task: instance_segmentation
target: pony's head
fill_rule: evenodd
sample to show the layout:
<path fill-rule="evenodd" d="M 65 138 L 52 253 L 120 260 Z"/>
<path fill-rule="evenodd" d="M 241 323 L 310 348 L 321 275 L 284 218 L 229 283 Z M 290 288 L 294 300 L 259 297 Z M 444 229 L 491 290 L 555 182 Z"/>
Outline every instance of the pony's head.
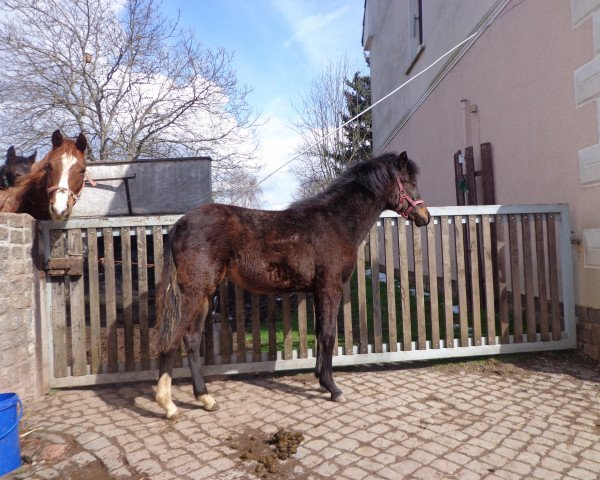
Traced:
<path fill-rule="evenodd" d="M 416 225 L 420 227 L 428 224 L 430 220 L 430 214 L 424 202 L 421 198 L 417 185 L 418 166 L 408 158 L 406 152 L 402 152 L 401 154 L 396 156 L 394 162 L 398 172 L 395 177 L 394 193 L 389 200 L 388 209 L 393 210 L 405 218 L 409 219 Z"/>
<path fill-rule="evenodd" d="M 2 187 L 7 188 L 14 185 L 18 178 L 28 174 L 36 159 L 37 151 L 28 157 L 15 155 L 17 154 L 13 145 L 7 150 L 6 165 L 3 170 L 3 174 L 1 179 Z"/>
<path fill-rule="evenodd" d="M 60 130 L 56 130 L 52 135 L 52 148 L 44 162 L 44 166 L 46 173 L 46 184 L 48 196 L 50 217 L 55 220 L 64 220 L 70 216 L 73 207 L 79 197 L 84 186 L 86 168 L 85 153 L 88 145 L 86 137 L 81 132 L 75 140 L 64 138 Z"/>

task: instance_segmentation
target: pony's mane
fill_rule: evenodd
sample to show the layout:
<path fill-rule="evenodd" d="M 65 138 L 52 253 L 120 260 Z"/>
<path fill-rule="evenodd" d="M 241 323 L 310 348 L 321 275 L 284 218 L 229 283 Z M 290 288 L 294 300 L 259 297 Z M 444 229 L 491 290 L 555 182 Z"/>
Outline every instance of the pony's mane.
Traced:
<path fill-rule="evenodd" d="M 33 164 L 29 173 L 20 177 L 12 187 L 6 190 L 0 191 L 0 212 L 16 212 L 19 208 L 26 194 L 32 189 L 42 184 L 46 175 L 46 165 L 56 158 L 60 158 L 61 154 L 66 152 L 70 152 L 77 149 L 74 141 L 65 138 L 61 146 L 52 150 L 41 160 Z"/>
<path fill-rule="evenodd" d="M 387 153 L 370 160 L 358 162 L 352 165 L 345 170 L 336 178 L 321 192 L 313 196 L 291 203 L 290 208 L 301 207 L 316 207 L 325 206 L 339 197 L 347 195 L 351 191 L 361 191 L 371 197 L 378 197 L 384 194 L 389 185 L 400 172 L 398 155 L 393 153 Z M 409 158 L 403 168 L 411 181 L 415 181 L 419 171 L 417 165 Z"/>

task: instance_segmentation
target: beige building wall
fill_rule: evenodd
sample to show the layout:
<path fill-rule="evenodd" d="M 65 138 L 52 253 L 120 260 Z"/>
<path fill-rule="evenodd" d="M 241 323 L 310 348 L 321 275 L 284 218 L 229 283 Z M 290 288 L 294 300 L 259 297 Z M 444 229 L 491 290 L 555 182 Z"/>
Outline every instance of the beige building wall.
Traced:
<path fill-rule="evenodd" d="M 460 49 L 417 81 L 407 91 L 401 91 L 374 111 L 374 145 L 376 153 L 405 150 L 421 166 L 420 191 L 430 205 L 455 205 L 453 153 L 467 145 L 490 141 L 493 149 L 496 202 L 504 204 L 527 203 L 569 203 L 574 237 L 581 240 L 584 229 L 600 229 L 600 186 L 582 186 L 580 175 L 580 151 L 598 144 L 598 113 L 595 98 L 576 99 L 575 72 L 594 58 L 594 23 L 593 16 L 573 13 L 598 2 L 589 2 L 581 8 L 578 1 L 553 0 L 493 1 L 466 0 L 449 2 L 423 0 L 424 41 L 425 49 L 410 74 L 415 74 L 481 26 L 482 20 L 495 18 L 494 23 L 470 45 Z M 392 27 L 387 8 L 404 9 L 404 17 L 395 17 L 398 30 L 408 23 L 408 1 L 386 2 L 367 0 L 363 41 L 374 31 L 370 47 L 374 101 L 407 79 L 403 69 L 389 67 L 403 64 L 401 57 L 395 61 L 391 56 L 392 44 L 378 50 Z M 584 267 L 582 245 L 573 245 L 576 305 L 600 308 L 600 269 Z M 407 31 L 390 35 L 394 42 L 402 43 Z M 390 77 L 377 78 L 384 69 Z"/>

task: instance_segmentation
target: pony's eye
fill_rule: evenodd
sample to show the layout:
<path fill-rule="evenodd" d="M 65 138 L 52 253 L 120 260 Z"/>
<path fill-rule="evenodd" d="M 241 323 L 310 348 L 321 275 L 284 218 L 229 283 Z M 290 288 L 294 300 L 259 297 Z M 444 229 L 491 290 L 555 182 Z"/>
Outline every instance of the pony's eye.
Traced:
<path fill-rule="evenodd" d="M 85 174 L 86 170 L 86 168 L 82 168 L 80 171 L 81 174 Z"/>

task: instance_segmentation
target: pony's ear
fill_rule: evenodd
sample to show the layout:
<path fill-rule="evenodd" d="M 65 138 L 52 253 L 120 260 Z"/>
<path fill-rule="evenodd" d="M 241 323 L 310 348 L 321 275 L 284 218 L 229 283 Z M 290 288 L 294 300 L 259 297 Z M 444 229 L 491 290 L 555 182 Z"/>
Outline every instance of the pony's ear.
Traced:
<path fill-rule="evenodd" d="M 84 134 L 80 133 L 76 140 L 76 145 L 77 149 L 83 153 L 85 153 L 86 150 L 88 145 L 87 140 Z"/>
<path fill-rule="evenodd" d="M 63 143 L 64 139 L 62 133 L 58 129 L 53 132 L 52 137 L 52 144 L 53 148 L 57 148 L 61 146 Z"/>
<path fill-rule="evenodd" d="M 37 150 L 35 150 L 33 154 L 28 157 L 28 161 L 33 164 L 35 162 L 37 154 Z"/>
<path fill-rule="evenodd" d="M 7 151 L 6 163 L 9 164 L 13 162 L 16 156 L 16 154 L 14 146 L 10 146 Z"/>
<path fill-rule="evenodd" d="M 404 151 L 399 155 L 398 160 L 398 165 L 400 169 L 401 170 L 405 168 L 408 162 L 408 159 L 406 151 Z"/>

